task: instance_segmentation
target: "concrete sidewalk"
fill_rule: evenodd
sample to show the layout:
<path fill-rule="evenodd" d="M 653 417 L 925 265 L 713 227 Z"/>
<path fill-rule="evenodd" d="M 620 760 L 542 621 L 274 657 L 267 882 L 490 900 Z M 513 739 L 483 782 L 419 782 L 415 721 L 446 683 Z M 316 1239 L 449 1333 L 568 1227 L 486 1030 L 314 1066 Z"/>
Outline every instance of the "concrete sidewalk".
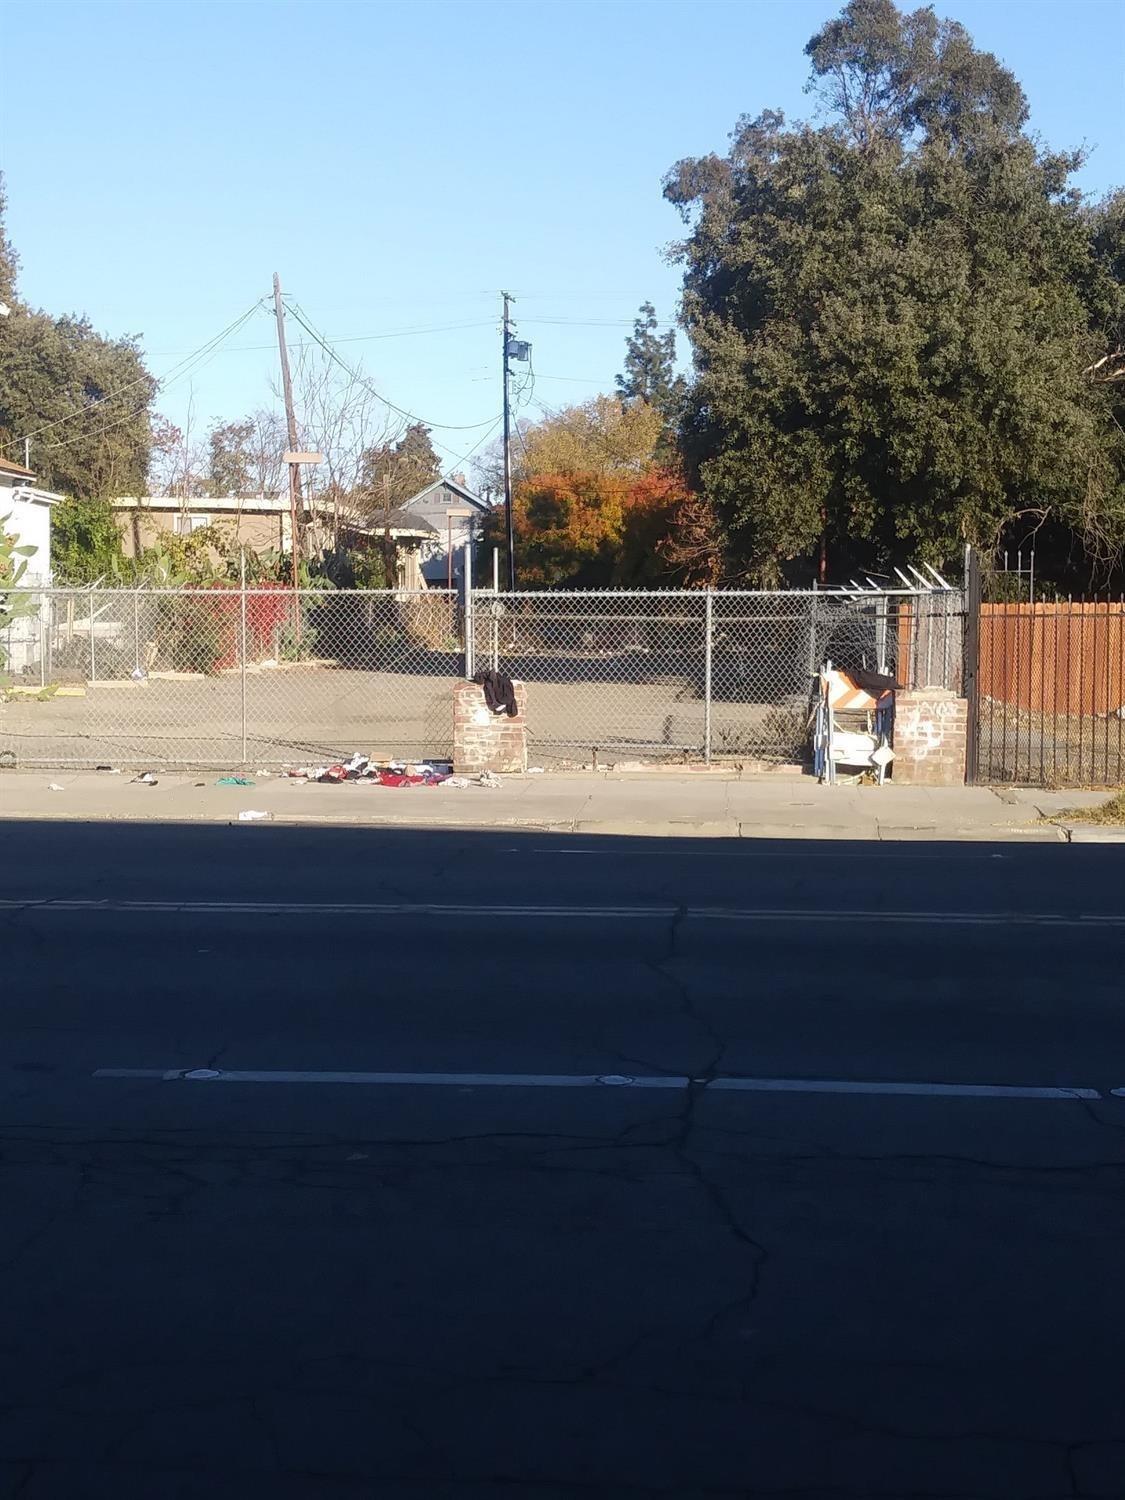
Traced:
<path fill-rule="evenodd" d="M 253 775 L 254 787 L 217 786 L 218 771 L 159 773 L 155 787 L 133 782 L 129 776 L 94 772 L 0 772 L 0 818 L 234 823 L 242 810 L 259 810 L 277 822 L 406 827 L 517 828 L 596 834 L 753 838 L 1066 841 L 1069 831 L 1044 821 L 1065 808 L 1098 804 L 1106 794 L 977 788 L 820 786 L 808 776 L 742 776 L 736 772 L 637 774 L 554 774 L 504 778 L 502 786 L 386 788 L 362 782 L 327 785 Z"/>

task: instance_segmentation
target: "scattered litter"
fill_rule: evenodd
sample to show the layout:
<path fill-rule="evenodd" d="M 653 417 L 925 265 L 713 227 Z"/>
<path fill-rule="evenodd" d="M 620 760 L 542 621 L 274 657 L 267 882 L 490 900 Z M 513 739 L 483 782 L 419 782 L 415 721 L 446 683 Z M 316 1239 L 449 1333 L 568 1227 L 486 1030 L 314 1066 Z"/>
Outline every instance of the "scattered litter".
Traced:
<path fill-rule="evenodd" d="M 215 785 L 222 786 L 254 787 L 256 783 L 249 777 L 233 775 L 230 775 L 218 778 Z"/>
<path fill-rule="evenodd" d="M 132 680 L 137 681 L 143 681 L 147 679 L 147 673 L 139 666 L 134 668 L 130 675 Z"/>
<path fill-rule="evenodd" d="M 324 783 L 358 782 L 374 786 L 401 787 L 425 785 L 434 786 L 446 783 L 452 775 L 452 763 L 448 761 L 431 761 L 405 762 L 398 759 L 379 765 L 368 756 L 356 751 L 347 759 L 331 765 L 290 767 L 283 774 L 290 780 Z"/>
<path fill-rule="evenodd" d="M 194 783 L 194 787 L 198 788 L 202 788 L 206 786 L 206 783 L 202 782 Z"/>
<path fill-rule="evenodd" d="M 96 766 L 96 771 L 115 775 L 122 774 L 119 768 L 118 768 L 106 764 Z"/>
<path fill-rule="evenodd" d="M 484 787 L 496 789 L 502 786 L 502 779 L 496 774 L 490 771 L 486 770 L 480 773 L 478 780 L 478 784 Z"/>
<path fill-rule="evenodd" d="M 277 668 L 279 664 L 278 660 L 273 658 L 264 660 L 259 664 L 260 668 L 267 669 Z"/>
<path fill-rule="evenodd" d="M 158 784 L 158 781 L 155 772 L 151 770 L 146 770 L 131 779 L 132 783 L 139 783 L 154 786 Z"/>
<path fill-rule="evenodd" d="M 437 784 L 447 788 L 458 789 L 468 788 L 471 784 L 468 778 L 459 776 L 451 775 L 441 779 Z"/>
<path fill-rule="evenodd" d="M 527 770 L 526 774 L 531 775 L 540 775 L 544 774 L 544 768 L 539 766 L 529 766 Z"/>
<path fill-rule="evenodd" d="M 53 782 L 48 784 L 47 790 L 53 792 L 60 792 L 64 790 L 62 785 Z"/>
<path fill-rule="evenodd" d="M 11 750 L 6 749 L 0 752 L 0 767 L 7 769 L 14 768 L 17 763 L 17 758 L 15 752 Z"/>
<path fill-rule="evenodd" d="M 268 811 L 251 809 L 240 810 L 238 817 L 239 821 L 244 822 L 251 822 L 270 819 L 271 815 Z"/>
<path fill-rule="evenodd" d="M 255 772 L 257 777 L 265 779 L 271 778 L 273 774 L 270 770 L 260 769 Z"/>

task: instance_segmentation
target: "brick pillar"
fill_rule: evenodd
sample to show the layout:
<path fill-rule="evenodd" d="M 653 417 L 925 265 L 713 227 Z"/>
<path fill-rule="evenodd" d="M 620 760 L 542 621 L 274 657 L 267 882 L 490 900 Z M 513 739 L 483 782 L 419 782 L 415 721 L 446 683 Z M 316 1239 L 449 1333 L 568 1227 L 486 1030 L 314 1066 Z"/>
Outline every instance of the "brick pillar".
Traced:
<path fill-rule="evenodd" d="M 469 681 L 457 681 L 453 688 L 454 746 L 454 770 L 456 774 L 475 775 L 485 770 L 501 774 L 522 774 L 527 769 L 526 724 L 526 686 L 521 680 L 513 683 L 518 711 L 514 719 L 505 713 L 493 714 L 487 707 L 482 686 Z"/>
<path fill-rule="evenodd" d="M 967 700 L 944 688 L 922 688 L 897 692 L 895 706 L 893 779 L 897 784 L 930 786 L 964 785 L 966 773 Z"/>

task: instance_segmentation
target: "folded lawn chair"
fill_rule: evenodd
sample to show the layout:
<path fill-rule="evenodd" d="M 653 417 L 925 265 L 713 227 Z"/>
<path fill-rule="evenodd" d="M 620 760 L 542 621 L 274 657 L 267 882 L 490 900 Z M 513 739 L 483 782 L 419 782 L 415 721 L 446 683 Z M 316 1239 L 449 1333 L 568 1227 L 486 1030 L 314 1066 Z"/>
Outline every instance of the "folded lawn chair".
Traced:
<path fill-rule="evenodd" d="M 812 743 L 815 771 L 820 781 L 836 782 L 838 766 L 856 770 L 875 769 L 879 785 L 885 781 L 887 767 L 893 759 L 890 741 L 893 726 L 895 682 L 892 678 L 873 672 L 847 673 L 826 661 L 820 674 L 818 695 L 812 722 Z"/>

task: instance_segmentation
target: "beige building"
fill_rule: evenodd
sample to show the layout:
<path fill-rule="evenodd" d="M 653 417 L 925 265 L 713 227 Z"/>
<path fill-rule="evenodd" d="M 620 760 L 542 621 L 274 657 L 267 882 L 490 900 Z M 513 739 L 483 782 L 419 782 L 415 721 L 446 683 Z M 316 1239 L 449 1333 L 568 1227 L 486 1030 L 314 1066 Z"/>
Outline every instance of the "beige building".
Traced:
<path fill-rule="evenodd" d="M 288 551 L 290 538 L 290 510 L 288 497 L 262 496 L 258 497 L 208 496 L 185 498 L 170 496 L 117 497 L 111 504 L 122 536 L 123 552 L 131 559 L 147 548 L 158 545 L 163 535 L 172 534 L 183 536 L 212 525 L 219 526 L 229 538 L 232 546 L 243 546 L 256 552 Z"/>
<path fill-rule="evenodd" d="M 146 548 L 157 546 L 165 534 L 184 536 L 213 525 L 222 532 L 230 549 L 241 547 L 258 554 L 290 551 L 291 519 L 288 496 L 116 497 L 111 504 L 122 538 L 123 553 L 130 559 L 139 556 Z M 435 543 L 435 529 L 423 519 L 396 512 L 390 519 L 390 531 L 398 553 L 398 587 L 418 590 L 427 586 L 421 566 Z M 318 544 L 329 544 L 339 528 L 346 528 L 352 538 L 372 540 L 383 534 L 383 527 L 374 529 L 349 522 L 329 505 L 318 506 L 315 500 L 306 503 L 305 519 Z"/>

